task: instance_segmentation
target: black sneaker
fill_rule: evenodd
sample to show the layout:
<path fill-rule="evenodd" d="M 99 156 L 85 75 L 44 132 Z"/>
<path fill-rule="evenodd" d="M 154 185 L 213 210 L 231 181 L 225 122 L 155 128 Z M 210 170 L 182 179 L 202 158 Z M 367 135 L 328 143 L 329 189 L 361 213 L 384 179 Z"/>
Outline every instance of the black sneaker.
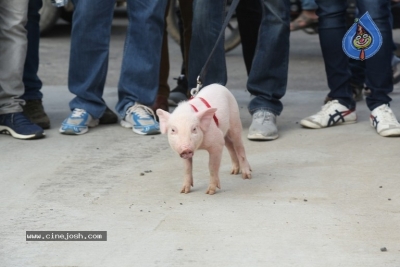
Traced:
<path fill-rule="evenodd" d="M 185 75 L 180 75 L 178 79 L 177 77 L 177 85 L 170 93 L 168 100 L 168 104 L 171 106 L 177 106 L 179 102 L 184 101 L 188 99 L 187 92 L 188 94 L 188 83 L 187 79 Z"/>
<path fill-rule="evenodd" d="M 0 134 L 8 134 L 15 138 L 28 140 L 29 139 L 37 139 L 41 138 L 45 136 L 43 129 L 37 125 L 33 123 L 21 112 L 16 113 L 2 114 L 0 116 Z"/>
<path fill-rule="evenodd" d="M 46 113 L 45 114 L 44 108 L 42 104 L 42 102 L 39 98 L 39 100 L 28 100 L 24 101 L 26 102 L 24 106 L 23 107 L 23 112 L 24 114 L 30 121 L 39 126 L 43 129 L 49 129 L 50 127 L 50 120 Z"/>
<path fill-rule="evenodd" d="M 99 119 L 99 123 L 102 124 L 113 124 L 118 122 L 118 117 L 111 109 L 107 107 L 101 118 Z"/>

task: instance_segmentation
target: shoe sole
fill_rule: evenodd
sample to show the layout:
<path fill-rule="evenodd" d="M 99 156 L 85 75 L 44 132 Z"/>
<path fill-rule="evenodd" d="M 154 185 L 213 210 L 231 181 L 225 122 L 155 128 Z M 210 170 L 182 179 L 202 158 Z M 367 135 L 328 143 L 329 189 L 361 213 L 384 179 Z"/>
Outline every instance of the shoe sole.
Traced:
<path fill-rule="evenodd" d="M 269 141 L 277 139 L 279 136 L 280 135 L 269 136 L 265 136 L 261 134 L 254 134 L 250 135 L 250 134 L 246 137 L 250 140 L 267 141 Z"/>
<path fill-rule="evenodd" d="M 388 130 L 384 130 L 380 132 L 378 132 L 378 134 L 384 137 L 396 137 L 400 136 L 400 129 L 386 129 Z M 372 126 L 374 129 L 376 128 Z"/>
<path fill-rule="evenodd" d="M 134 127 L 133 126 L 133 125 L 128 122 L 124 120 L 121 120 L 120 124 L 122 127 L 132 129 L 133 132 L 140 135 L 154 135 L 162 133 L 159 131 L 161 130 L 154 130 L 146 132 L 142 132 L 141 130 Z"/>
<path fill-rule="evenodd" d="M 300 123 L 303 127 L 308 128 L 315 129 L 319 129 L 326 128 L 334 126 L 350 124 L 356 123 L 356 121 L 339 122 L 329 126 L 323 126 L 319 124 L 317 124 L 307 120 L 301 120 Z"/>
<path fill-rule="evenodd" d="M 63 131 L 62 126 L 59 130 L 59 131 L 61 134 L 70 135 L 81 135 L 86 133 L 90 130 L 89 129 L 85 129 L 80 132 L 76 132 L 72 129 L 69 128 L 64 130 Z"/>
<path fill-rule="evenodd" d="M 5 126 L 0 128 L 0 134 L 6 134 L 10 135 L 16 139 L 27 140 L 39 139 L 45 137 L 45 133 L 43 132 L 41 132 L 29 135 L 22 135 L 17 133 L 10 128 Z"/>

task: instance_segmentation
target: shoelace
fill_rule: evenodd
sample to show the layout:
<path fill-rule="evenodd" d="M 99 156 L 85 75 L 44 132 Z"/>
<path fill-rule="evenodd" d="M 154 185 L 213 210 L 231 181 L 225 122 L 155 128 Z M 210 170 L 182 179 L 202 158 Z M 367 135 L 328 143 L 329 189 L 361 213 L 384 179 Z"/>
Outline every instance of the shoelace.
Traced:
<path fill-rule="evenodd" d="M 71 117 L 75 118 L 79 118 L 84 116 L 83 115 L 87 112 L 85 110 L 76 108 L 77 109 L 74 109 L 71 115 Z"/>
<path fill-rule="evenodd" d="M 21 125 L 19 126 L 26 125 L 32 125 L 33 123 L 25 116 L 21 113 L 16 113 L 12 115 L 11 120 L 14 125 Z"/>
<path fill-rule="evenodd" d="M 323 104 L 321 111 L 320 111 L 315 115 L 326 115 L 326 114 L 328 110 L 333 104 L 337 104 L 339 102 L 336 100 L 331 101 L 327 102 L 324 106 Z"/>
<path fill-rule="evenodd" d="M 146 106 L 140 104 L 136 104 L 132 106 L 127 110 L 126 114 L 129 114 L 134 112 L 141 118 L 151 117 L 155 118 L 155 115 L 152 109 Z"/>
<path fill-rule="evenodd" d="M 382 112 L 381 114 L 383 118 L 383 120 L 387 121 L 394 124 L 398 124 L 398 122 L 393 113 L 391 109 L 386 105 L 382 106 L 377 109 Z"/>
<path fill-rule="evenodd" d="M 263 111 L 256 114 L 258 115 L 254 118 L 257 119 L 258 119 L 262 120 L 261 124 L 263 124 L 272 120 L 273 119 L 273 115 L 269 112 L 267 111 Z"/>

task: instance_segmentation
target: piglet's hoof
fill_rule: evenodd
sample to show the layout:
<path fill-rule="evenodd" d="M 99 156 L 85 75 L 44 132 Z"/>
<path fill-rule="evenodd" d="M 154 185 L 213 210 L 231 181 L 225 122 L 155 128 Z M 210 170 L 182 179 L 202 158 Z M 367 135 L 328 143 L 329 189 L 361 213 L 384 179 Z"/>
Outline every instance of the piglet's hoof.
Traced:
<path fill-rule="evenodd" d="M 184 185 L 182 188 L 181 193 L 186 193 L 184 194 L 190 193 L 190 191 L 191 185 Z"/>

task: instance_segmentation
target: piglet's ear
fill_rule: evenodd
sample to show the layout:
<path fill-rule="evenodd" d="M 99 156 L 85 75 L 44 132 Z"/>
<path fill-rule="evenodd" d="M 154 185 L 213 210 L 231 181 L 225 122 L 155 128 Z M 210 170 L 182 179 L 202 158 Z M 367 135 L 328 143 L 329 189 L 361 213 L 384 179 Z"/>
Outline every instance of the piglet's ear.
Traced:
<path fill-rule="evenodd" d="M 216 108 L 210 108 L 196 113 L 196 115 L 199 119 L 200 123 L 200 127 L 203 131 L 207 131 L 210 125 L 214 115 L 217 110 Z"/>
<path fill-rule="evenodd" d="M 160 130 L 162 134 L 165 134 L 167 130 L 167 123 L 169 119 L 170 115 L 170 113 L 161 109 L 157 109 L 156 112 L 159 118 Z"/>

